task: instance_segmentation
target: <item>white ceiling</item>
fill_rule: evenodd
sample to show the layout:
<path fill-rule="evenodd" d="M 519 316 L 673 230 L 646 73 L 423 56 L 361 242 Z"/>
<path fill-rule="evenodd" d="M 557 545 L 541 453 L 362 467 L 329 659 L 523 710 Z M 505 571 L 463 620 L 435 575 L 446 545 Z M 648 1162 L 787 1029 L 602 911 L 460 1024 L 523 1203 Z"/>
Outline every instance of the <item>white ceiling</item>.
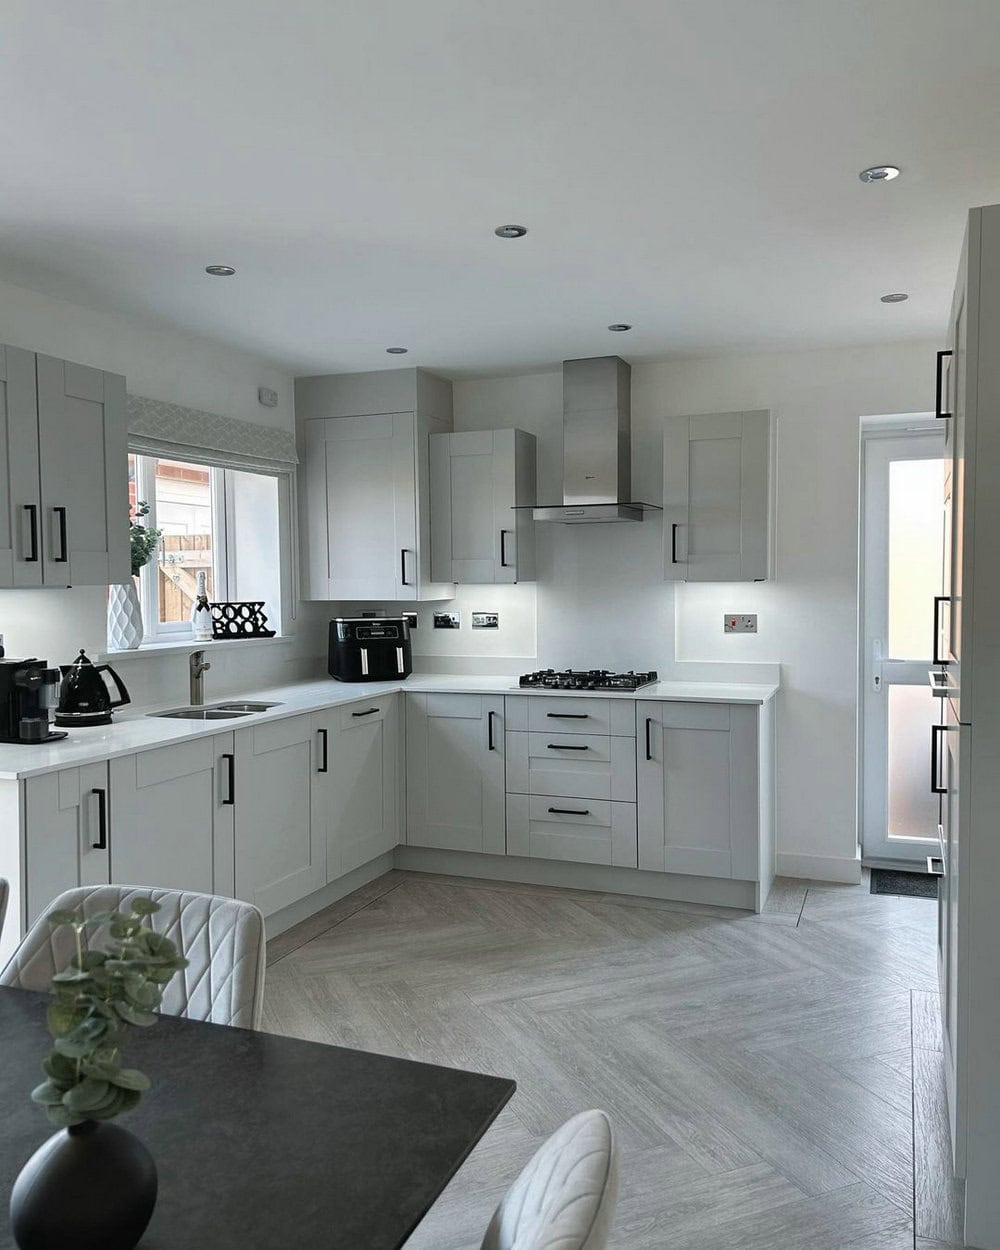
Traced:
<path fill-rule="evenodd" d="M 1000 200 L 1000 3 L 996 0 L 224 0 L 8 0 L 0 40 L 0 278 L 107 310 L 158 317 L 309 373 L 423 364 L 454 376 L 547 366 L 565 357 L 619 352 L 632 360 L 737 349 L 852 344 L 941 335 L 968 206 Z M 867 188 L 856 177 L 861 167 L 886 161 L 903 167 L 895 183 Z M 530 227 L 523 241 L 500 241 L 492 228 L 510 220 Z M 205 277 L 209 261 L 236 265 L 234 279 Z M 879 295 L 909 291 L 909 302 L 887 307 Z M 605 331 L 616 320 L 635 324 L 627 336 Z M 386 345 L 409 346 L 406 358 L 385 356 Z"/>

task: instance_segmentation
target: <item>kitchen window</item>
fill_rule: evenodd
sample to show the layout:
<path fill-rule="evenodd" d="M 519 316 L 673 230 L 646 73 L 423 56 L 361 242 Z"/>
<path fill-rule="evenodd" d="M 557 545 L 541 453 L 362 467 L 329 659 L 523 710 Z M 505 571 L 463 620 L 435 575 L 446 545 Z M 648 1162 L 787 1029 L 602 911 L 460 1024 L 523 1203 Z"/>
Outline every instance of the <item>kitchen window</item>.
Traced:
<path fill-rule="evenodd" d="M 151 642 L 181 641 L 192 635 L 190 620 L 197 592 L 198 574 L 204 571 L 209 601 L 263 601 L 269 627 L 281 634 L 287 562 L 282 553 L 287 547 L 290 484 L 287 475 L 255 472 L 157 456 L 129 454 L 129 503 L 146 502 L 151 510 L 144 522 L 162 531 L 156 554 L 141 572 L 139 580 L 146 641 Z"/>

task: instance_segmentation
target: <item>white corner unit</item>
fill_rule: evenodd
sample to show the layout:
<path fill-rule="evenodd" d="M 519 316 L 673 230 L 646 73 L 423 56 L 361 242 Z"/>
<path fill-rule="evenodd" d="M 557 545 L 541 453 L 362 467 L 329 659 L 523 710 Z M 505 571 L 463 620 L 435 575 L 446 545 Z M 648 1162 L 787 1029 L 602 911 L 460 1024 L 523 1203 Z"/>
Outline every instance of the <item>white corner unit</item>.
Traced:
<path fill-rule="evenodd" d="M 531 580 L 535 577 L 534 525 L 529 508 L 536 503 L 536 439 L 519 428 L 432 434 L 430 440 L 432 577 L 439 582 L 500 584 Z"/>
<path fill-rule="evenodd" d="M 420 601 L 453 597 L 454 585 L 431 580 L 429 437 L 452 429 L 451 384 L 421 370 L 396 370 L 377 373 L 304 378 L 296 381 L 296 405 L 302 451 L 300 503 L 302 594 L 305 599 L 328 601 Z"/>
<path fill-rule="evenodd" d="M 99 585 L 125 581 L 129 575 L 126 406 L 124 377 L 13 347 L 0 348 L 0 587 Z"/>
<path fill-rule="evenodd" d="M 773 424 L 769 410 L 668 418 L 664 435 L 664 579 L 709 582 L 760 581 L 772 576 L 772 482 Z"/>

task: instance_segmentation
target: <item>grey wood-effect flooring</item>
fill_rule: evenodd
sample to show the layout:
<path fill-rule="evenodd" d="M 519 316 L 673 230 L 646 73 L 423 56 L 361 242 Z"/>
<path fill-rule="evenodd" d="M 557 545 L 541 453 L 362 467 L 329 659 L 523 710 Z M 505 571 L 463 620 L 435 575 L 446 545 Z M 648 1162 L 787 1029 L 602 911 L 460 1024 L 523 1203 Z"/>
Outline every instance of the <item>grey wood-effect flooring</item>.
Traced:
<path fill-rule="evenodd" d="M 569 1116 L 590 1106 L 604 1107 L 614 1119 L 622 1152 L 622 1187 L 611 1244 L 617 1250 L 926 1250 L 961 1244 L 958 1193 L 950 1178 L 935 965 L 936 905 L 930 900 L 875 896 L 860 888 L 779 879 L 763 916 L 621 896 L 391 872 L 270 943 L 264 1027 L 274 1032 L 515 1077 L 519 1091 L 407 1245 L 417 1250 L 477 1247 L 496 1202 L 543 1139 Z"/>

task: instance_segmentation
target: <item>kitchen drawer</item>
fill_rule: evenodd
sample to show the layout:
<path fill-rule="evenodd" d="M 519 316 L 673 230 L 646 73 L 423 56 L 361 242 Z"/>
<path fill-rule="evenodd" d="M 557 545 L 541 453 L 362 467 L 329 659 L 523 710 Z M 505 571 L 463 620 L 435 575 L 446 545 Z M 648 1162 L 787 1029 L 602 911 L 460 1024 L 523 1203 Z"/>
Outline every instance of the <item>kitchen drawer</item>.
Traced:
<path fill-rule="evenodd" d="M 635 736 L 635 700 L 583 697 L 567 697 L 549 694 L 526 697 L 527 709 L 527 724 L 514 722 L 509 727 L 544 733 L 549 732 Z"/>
<path fill-rule="evenodd" d="M 636 794 L 636 771 L 635 744 L 633 738 L 572 732 L 567 734 L 560 729 L 543 732 L 508 732 L 506 740 L 507 766 L 507 790 L 515 793 L 635 802 Z"/>
<path fill-rule="evenodd" d="M 630 803 L 595 800 L 578 800 L 507 794 L 507 854 L 536 858 L 625 867 L 637 867 L 637 839 L 636 806 Z"/>
<path fill-rule="evenodd" d="M 385 720 L 393 694 L 385 697 L 348 705 L 339 709 L 339 725 L 341 730 L 347 730 L 360 727 L 367 723 L 377 722 Z"/>

